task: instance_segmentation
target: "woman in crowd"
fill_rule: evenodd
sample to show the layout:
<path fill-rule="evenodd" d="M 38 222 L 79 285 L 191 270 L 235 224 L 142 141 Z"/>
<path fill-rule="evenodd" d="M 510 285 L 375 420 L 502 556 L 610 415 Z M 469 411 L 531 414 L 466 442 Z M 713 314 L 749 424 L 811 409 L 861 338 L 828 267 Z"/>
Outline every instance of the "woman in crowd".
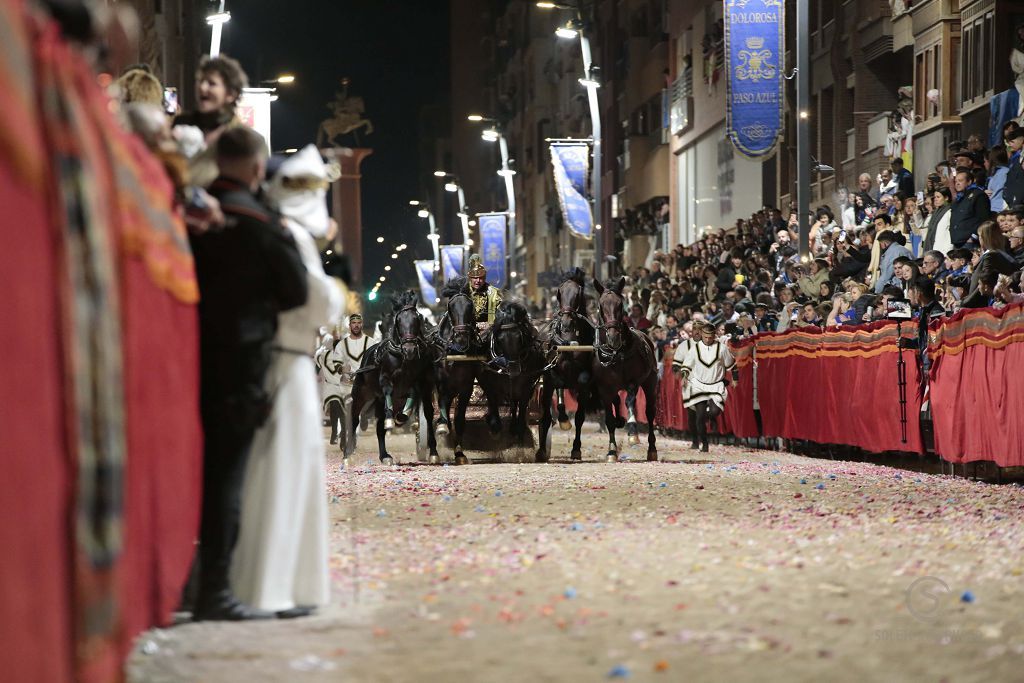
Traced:
<path fill-rule="evenodd" d="M 968 295 L 963 300 L 961 306 L 965 308 L 984 307 L 990 305 L 995 285 L 999 275 L 1009 275 L 1018 270 L 1016 262 L 1008 252 L 1009 248 L 1008 242 L 994 221 L 986 221 L 979 226 L 978 233 L 980 245 L 980 256 L 973 268 Z"/>
<path fill-rule="evenodd" d="M 937 250 L 946 253 L 953 248 L 950 233 L 950 210 L 952 206 L 952 195 L 949 189 L 945 187 L 938 187 L 932 194 L 933 210 L 929 217 L 922 246 L 922 253 L 933 250 Z"/>

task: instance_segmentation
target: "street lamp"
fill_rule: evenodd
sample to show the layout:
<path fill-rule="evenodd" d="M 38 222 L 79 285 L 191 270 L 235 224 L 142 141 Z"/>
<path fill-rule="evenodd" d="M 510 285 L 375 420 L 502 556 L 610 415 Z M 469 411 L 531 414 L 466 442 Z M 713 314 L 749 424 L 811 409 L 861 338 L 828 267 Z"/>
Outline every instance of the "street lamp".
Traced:
<path fill-rule="evenodd" d="M 590 42 L 584 30 L 585 26 L 580 5 L 551 2 L 537 2 L 536 7 L 543 9 L 568 10 L 574 12 L 575 18 L 556 30 L 556 35 L 565 39 L 579 38 L 583 65 L 583 78 L 579 79 L 580 84 L 586 88 L 592 126 L 592 150 L 593 160 L 592 185 L 594 224 L 594 253 L 595 273 L 598 278 L 602 278 L 603 250 L 602 215 L 603 211 L 602 192 L 602 131 L 597 90 L 600 84 L 596 76 L 597 67 L 593 66 Z"/>
<path fill-rule="evenodd" d="M 463 235 L 463 243 L 467 246 L 464 250 L 464 261 L 467 255 L 470 237 L 470 232 L 469 213 L 466 203 L 464 191 L 455 174 L 442 170 L 436 170 L 434 173 L 435 177 L 448 179 L 443 188 L 448 192 L 457 193 L 459 206 L 458 216 L 461 224 Z"/>
<path fill-rule="evenodd" d="M 210 54 L 211 59 L 219 56 L 223 27 L 231 18 L 230 12 L 225 11 L 225 0 L 219 0 L 219 4 L 218 11 L 206 17 L 206 23 L 211 26 L 212 32 Z"/>
<path fill-rule="evenodd" d="M 422 207 L 417 211 L 417 215 L 421 218 L 425 218 L 428 220 L 429 230 L 428 238 L 431 242 L 435 264 L 440 263 L 439 247 L 438 242 L 439 238 L 437 232 L 435 218 L 433 214 L 429 209 L 427 203 L 419 200 L 410 200 L 408 205 Z"/>
<path fill-rule="evenodd" d="M 498 142 L 501 156 L 502 165 L 498 173 L 504 180 L 507 198 L 508 220 L 508 244 L 507 249 L 509 262 L 514 265 L 513 257 L 516 250 L 516 204 L 513 177 L 515 173 L 509 166 L 509 156 L 507 140 L 500 131 L 497 120 L 480 116 L 478 120 L 492 122 L 492 127 L 482 132 L 482 139 L 489 142 Z M 511 273 L 512 266 L 506 270 Z"/>

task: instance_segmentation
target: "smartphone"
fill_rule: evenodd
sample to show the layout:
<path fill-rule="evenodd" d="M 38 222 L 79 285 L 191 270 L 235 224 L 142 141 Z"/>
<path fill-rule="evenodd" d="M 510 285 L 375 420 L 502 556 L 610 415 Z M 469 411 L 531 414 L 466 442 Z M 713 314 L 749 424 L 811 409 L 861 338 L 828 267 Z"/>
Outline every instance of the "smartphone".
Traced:
<path fill-rule="evenodd" d="M 924 203 L 924 192 L 922 191 L 917 191 L 916 196 L 917 194 L 917 201 L 920 206 Z"/>
<path fill-rule="evenodd" d="M 167 114 L 173 115 L 178 113 L 178 95 L 176 87 L 165 87 L 163 95 L 163 105 L 164 109 Z"/>

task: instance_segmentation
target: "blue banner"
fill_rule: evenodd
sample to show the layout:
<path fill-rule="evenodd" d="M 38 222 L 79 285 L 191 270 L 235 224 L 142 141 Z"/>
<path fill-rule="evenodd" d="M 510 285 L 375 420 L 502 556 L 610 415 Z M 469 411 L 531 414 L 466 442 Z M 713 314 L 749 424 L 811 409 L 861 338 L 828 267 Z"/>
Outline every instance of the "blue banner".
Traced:
<path fill-rule="evenodd" d="M 589 145 L 581 144 L 553 143 L 550 148 L 555 184 L 564 221 L 574 236 L 590 240 L 593 235 L 593 220 L 590 203 L 586 197 L 589 162 Z"/>
<path fill-rule="evenodd" d="M 506 278 L 507 215 L 503 214 L 478 214 L 478 222 L 481 244 L 481 256 L 483 264 L 487 271 L 487 282 L 496 287 L 504 289 Z"/>
<path fill-rule="evenodd" d="M 764 157 L 774 152 L 782 129 L 784 96 L 783 89 L 782 61 L 784 54 L 784 0 L 724 0 L 725 48 L 727 63 L 727 134 L 738 152 L 748 158 Z"/>
<path fill-rule="evenodd" d="M 435 260 L 416 260 L 414 263 L 420 287 L 421 293 L 424 303 L 428 306 L 433 306 L 438 302 L 437 291 L 434 284 Z"/>
<path fill-rule="evenodd" d="M 464 248 L 462 245 L 441 245 L 440 250 L 442 266 L 445 283 L 463 274 Z"/>

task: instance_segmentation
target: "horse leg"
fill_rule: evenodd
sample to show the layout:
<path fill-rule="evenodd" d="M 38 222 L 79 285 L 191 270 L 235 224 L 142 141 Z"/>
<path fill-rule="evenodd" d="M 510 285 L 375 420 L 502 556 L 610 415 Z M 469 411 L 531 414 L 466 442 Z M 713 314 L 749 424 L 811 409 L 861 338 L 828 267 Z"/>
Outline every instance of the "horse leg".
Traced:
<path fill-rule="evenodd" d="M 638 388 L 636 385 L 631 385 L 627 388 L 625 401 L 627 412 L 627 420 L 626 425 L 628 437 L 628 442 L 633 445 L 639 444 L 639 440 L 636 416 L 636 403 Z"/>
<path fill-rule="evenodd" d="M 384 419 L 383 424 L 385 430 L 391 430 L 396 426 L 393 402 L 393 387 L 389 379 L 381 382 L 381 388 L 383 396 Z"/>
<path fill-rule="evenodd" d="M 447 381 L 442 379 L 437 383 L 438 405 L 438 415 L 435 428 L 435 432 L 436 436 L 444 436 L 448 434 L 450 430 L 450 424 L 449 419 L 452 396 Z"/>
<path fill-rule="evenodd" d="M 472 378 L 469 379 L 468 386 L 459 393 L 458 399 L 459 403 L 454 422 L 454 427 L 455 443 L 454 447 L 455 465 L 465 465 L 470 463 L 465 454 L 461 443 L 461 439 L 464 432 L 466 420 L 466 413 L 473 388 Z"/>
<path fill-rule="evenodd" d="M 379 459 L 382 464 L 389 465 L 394 465 L 394 458 L 387 452 L 385 439 L 387 431 L 386 422 L 387 422 L 386 415 L 388 411 L 383 403 L 379 399 L 376 403 L 376 427 L 379 455 Z"/>
<path fill-rule="evenodd" d="M 562 386 L 556 390 L 557 394 L 557 405 L 559 428 L 564 431 L 570 430 L 570 421 L 566 411 L 565 400 L 565 390 Z M 577 406 L 577 412 L 581 409 Z"/>
<path fill-rule="evenodd" d="M 395 416 L 394 420 L 396 426 L 402 426 L 407 422 L 415 404 L 416 397 L 416 391 L 415 387 L 411 387 L 403 408 Z"/>
<path fill-rule="evenodd" d="M 546 462 L 549 458 L 549 454 L 547 451 L 547 435 L 552 423 L 552 416 L 551 403 L 554 392 L 554 390 L 546 381 L 541 392 L 541 407 L 542 411 L 539 423 L 539 438 L 538 449 L 535 456 L 535 462 Z"/>
<path fill-rule="evenodd" d="M 572 460 L 582 460 L 581 443 L 581 431 L 586 419 L 586 414 L 585 405 L 586 397 L 584 392 L 580 391 L 578 395 L 580 396 L 580 402 L 577 410 L 575 414 L 575 436 L 570 456 Z"/>
<path fill-rule="evenodd" d="M 496 434 L 500 433 L 502 427 L 502 423 L 499 412 L 499 402 L 491 395 L 497 392 L 497 388 L 492 387 L 490 391 L 485 389 L 485 395 L 488 406 L 488 411 L 485 418 L 485 421 L 491 433 Z"/>
<path fill-rule="evenodd" d="M 614 401 L 618 401 L 619 398 L 617 392 L 614 392 L 612 401 L 604 401 L 606 406 L 605 411 L 605 422 L 608 429 L 609 437 L 609 446 L 606 458 L 606 462 L 618 462 L 618 448 L 615 439 L 615 431 L 621 418 L 616 419 L 613 410 Z"/>
<path fill-rule="evenodd" d="M 658 461 L 658 455 L 656 441 L 655 420 L 657 409 L 657 391 L 658 383 L 656 375 L 650 375 L 643 385 L 643 389 L 645 397 L 645 412 L 648 428 L 648 444 L 647 461 Z"/>
<path fill-rule="evenodd" d="M 426 428 L 433 423 L 434 413 L 434 409 L 431 390 L 429 384 L 419 386 L 419 394 L 422 398 L 422 404 L 423 417 L 426 421 Z M 432 464 L 440 464 L 440 458 L 437 449 L 437 443 L 434 431 L 428 428 L 427 430 L 428 440 L 428 461 Z"/>

